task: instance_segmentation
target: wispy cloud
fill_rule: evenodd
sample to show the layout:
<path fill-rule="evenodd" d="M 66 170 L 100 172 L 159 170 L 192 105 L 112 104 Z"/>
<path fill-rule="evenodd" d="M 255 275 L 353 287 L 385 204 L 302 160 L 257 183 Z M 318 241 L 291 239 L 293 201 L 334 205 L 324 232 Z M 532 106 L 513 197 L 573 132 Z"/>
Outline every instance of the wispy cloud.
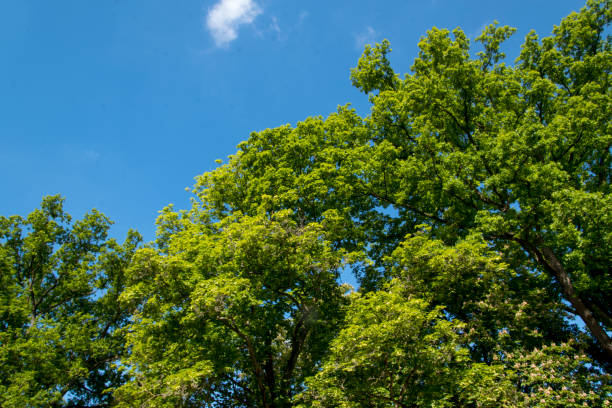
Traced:
<path fill-rule="evenodd" d="M 301 26 L 305 19 L 309 16 L 309 12 L 305 10 L 304 10 L 300 12 L 298 21 L 297 26 Z"/>
<path fill-rule="evenodd" d="M 98 160 L 100 158 L 101 154 L 95 150 L 93 149 L 85 149 L 83 153 L 83 158 L 88 161 L 94 162 Z"/>
<path fill-rule="evenodd" d="M 216 45 L 220 47 L 224 47 L 237 38 L 239 26 L 252 23 L 257 16 L 262 13 L 260 7 L 252 0 L 221 0 L 208 11 L 206 18 L 206 26 L 212 35 Z"/>
<path fill-rule="evenodd" d="M 282 31 L 278 23 L 278 19 L 277 18 L 273 16 L 269 27 L 271 31 L 275 32 L 280 39 L 281 31 Z"/>
<path fill-rule="evenodd" d="M 374 45 L 376 38 L 378 34 L 374 28 L 367 26 L 364 31 L 354 36 L 355 40 L 355 45 L 357 49 L 362 50 L 366 44 Z"/>

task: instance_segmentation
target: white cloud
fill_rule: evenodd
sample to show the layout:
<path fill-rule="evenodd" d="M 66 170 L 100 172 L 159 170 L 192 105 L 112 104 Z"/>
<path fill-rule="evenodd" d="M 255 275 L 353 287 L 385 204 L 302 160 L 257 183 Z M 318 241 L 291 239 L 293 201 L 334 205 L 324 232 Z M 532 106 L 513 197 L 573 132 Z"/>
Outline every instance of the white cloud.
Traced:
<path fill-rule="evenodd" d="M 222 47 L 226 46 L 238 37 L 238 29 L 240 25 L 252 23 L 257 16 L 261 14 L 261 10 L 257 4 L 252 0 L 221 0 L 208 11 L 206 18 L 206 26 L 211 33 L 217 46 Z"/>
<path fill-rule="evenodd" d="M 374 45 L 376 41 L 378 34 L 371 26 L 367 26 L 363 32 L 355 35 L 355 45 L 358 50 L 363 50 L 366 44 Z"/>

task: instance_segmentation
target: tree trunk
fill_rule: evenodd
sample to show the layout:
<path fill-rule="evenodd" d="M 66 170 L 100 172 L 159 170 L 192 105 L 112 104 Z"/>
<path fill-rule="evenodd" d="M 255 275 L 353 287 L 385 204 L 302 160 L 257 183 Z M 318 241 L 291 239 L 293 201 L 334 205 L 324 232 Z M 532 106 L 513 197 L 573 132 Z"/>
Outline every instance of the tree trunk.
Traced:
<path fill-rule="evenodd" d="M 612 341 L 605 331 L 601 326 L 591 311 L 575 291 L 570 276 L 554 253 L 550 248 L 544 246 L 537 249 L 536 257 L 540 263 L 544 265 L 550 271 L 560 284 L 563 293 L 565 297 L 571 304 L 576 312 L 583 321 L 601 347 L 608 363 L 612 363 Z"/>

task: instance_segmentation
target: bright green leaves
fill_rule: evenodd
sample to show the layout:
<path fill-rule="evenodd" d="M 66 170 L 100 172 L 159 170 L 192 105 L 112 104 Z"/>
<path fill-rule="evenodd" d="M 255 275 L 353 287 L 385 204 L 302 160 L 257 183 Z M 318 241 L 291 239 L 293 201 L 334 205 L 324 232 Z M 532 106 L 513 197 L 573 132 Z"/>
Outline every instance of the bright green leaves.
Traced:
<path fill-rule="evenodd" d="M 413 74 L 372 96 L 372 115 L 365 120 L 372 135 L 360 158 L 368 172 L 356 177 L 362 184 L 361 191 L 373 198 L 372 205 L 393 205 L 398 215 L 386 220 L 382 213 L 376 220 L 389 231 L 387 249 L 397 245 L 404 233 L 412 233 L 418 224 L 427 223 L 433 236 L 449 244 L 474 232 L 480 233 L 504 255 L 506 262 L 514 264 L 524 256 L 516 250 L 503 250 L 519 244 L 541 271 L 550 274 L 550 282 L 558 286 L 540 289 L 563 294 L 608 355 L 612 359 L 612 342 L 607 335 L 610 319 L 608 302 L 589 300 L 609 298 L 606 286 L 591 286 L 610 276 L 601 265 L 610 261 L 604 253 L 612 252 L 598 225 L 606 225 L 611 172 L 610 95 L 610 43 L 604 32 L 610 21 L 609 1 L 592 1 L 579 13 L 564 19 L 552 36 L 539 41 L 535 34 L 528 35 L 516 67 L 509 67 L 502 63 L 501 45 L 514 31 L 509 27 L 488 26 L 478 39 L 485 48 L 474 61 L 470 55 L 470 44 L 463 32 L 433 29 L 419 42 L 420 53 L 412 68 Z M 386 57 L 388 45 L 378 49 L 380 55 L 367 50 L 363 57 L 363 66 L 375 67 L 379 58 Z M 382 248 L 379 237 L 371 235 L 370 247 Z M 384 76 L 388 68 L 380 68 L 379 76 Z M 371 257 L 383 255 L 370 250 Z M 591 287 L 589 294 L 580 288 Z M 595 321 L 590 317 L 593 313 L 599 316 Z M 590 238 L 597 236 L 598 245 Z"/>
<path fill-rule="evenodd" d="M 519 353 L 508 355 L 507 365 L 509 369 L 506 374 L 506 378 L 513 382 L 520 389 L 525 391 L 516 395 L 516 405 L 521 406 L 556 407 L 608 406 L 610 402 L 610 394 L 612 390 L 612 377 L 592 368 L 590 359 L 567 344 L 553 344 L 540 348 L 536 348 L 529 352 Z"/>
<path fill-rule="evenodd" d="M 347 312 L 346 325 L 331 345 L 330 354 L 320 372 L 308 381 L 308 389 L 300 398 L 305 406 L 324 407 L 452 406 L 452 400 L 457 382 L 469 362 L 467 350 L 461 346 L 459 339 L 463 324 L 446 320 L 440 308 L 430 308 L 426 302 L 405 295 L 401 284 L 395 282 L 386 290 L 359 296 L 355 295 Z"/>
<path fill-rule="evenodd" d="M 128 407 L 132 401 L 143 401 L 144 406 L 199 406 L 200 401 L 238 406 L 285 406 L 301 388 L 305 377 L 314 373 L 338 327 L 346 301 L 343 288 L 336 282 L 345 252 L 332 250 L 320 225 L 313 223 L 299 226 L 290 210 L 266 215 L 245 216 L 238 213 L 211 225 L 208 232 L 203 234 L 199 224 L 187 225 L 167 242 L 167 255 L 158 255 L 146 248 L 136 255 L 130 275 L 130 286 L 123 297 L 125 303 L 137 306 L 129 339 L 132 354 L 128 362 L 134 380 L 117 391 L 121 401 Z"/>
<path fill-rule="evenodd" d="M 261 302 L 254 298 L 252 289 L 249 280 L 229 275 L 222 275 L 204 281 L 198 284 L 192 295 L 193 299 L 191 306 L 195 315 L 199 317 L 207 318 L 211 317 L 223 321 L 231 321 L 236 314 L 255 307 L 260 306 Z"/>
<path fill-rule="evenodd" d="M 560 25 L 553 30 L 558 47 L 562 54 L 569 56 L 574 59 L 578 60 L 583 58 L 605 50 L 609 51 L 609 44 L 604 40 L 605 32 L 605 28 L 612 20 L 611 4 L 609 0 L 588 0 L 585 7 L 578 13 L 573 13 L 561 21 Z"/>
<path fill-rule="evenodd" d="M 248 141 L 240 144 L 238 153 L 230 158 L 228 163 L 199 177 L 194 190 L 199 200 L 197 204 L 204 210 L 193 212 L 188 217 L 207 217 L 211 220 L 219 220 L 238 212 L 252 216 L 264 212 L 269 214 L 288 209 L 292 211 L 292 218 L 300 225 L 316 222 L 325 224 L 327 239 L 352 251 L 357 250 L 363 241 L 364 228 L 354 223 L 354 218 L 363 218 L 372 206 L 371 197 L 361 192 L 362 175 L 369 171 L 363 160 L 368 147 L 364 145 L 368 136 L 368 131 L 360 117 L 350 108 L 343 107 L 326 119 L 311 118 L 299 123 L 294 129 L 287 126 L 252 133 Z M 203 224 L 210 221 L 196 221 Z"/>
<path fill-rule="evenodd" d="M 439 241 L 431 241 L 423 234 L 408 239 L 394 254 L 398 276 L 380 291 L 353 295 L 346 314 L 343 328 L 331 344 L 329 353 L 318 373 L 306 381 L 307 389 L 295 398 L 299 406 L 325 407 L 464 406 L 561 406 L 602 405 L 610 396 L 611 378 L 594 367 L 591 360 L 575 348 L 577 343 L 550 343 L 558 334 L 553 331 L 563 325 L 563 317 L 551 310 L 556 304 L 545 294 L 536 290 L 526 277 L 509 270 L 481 239 L 470 237 L 452 247 L 445 246 Z M 545 329 L 539 326 L 547 319 L 553 319 Z"/>
<path fill-rule="evenodd" d="M 71 217 L 63 211 L 63 199 L 55 196 L 44 198 L 40 209 L 35 210 L 25 219 L 15 216 L 8 218 L 0 217 L 0 268 L 2 283 L 0 290 L 0 404 L 7 407 L 40 406 L 62 406 L 68 404 L 108 404 L 113 398 L 104 392 L 108 387 L 122 383 L 123 377 L 111 367 L 124 353 L 122 328 L 126 323 L 126 312 L 118 307 L 117 298 L 123 287 L 123 273 L 141 237 L 132 231 L 123 246 L 105 238 L 110 222 L 104 215 L 94 210 L 82 219 L 71 224 Z"/>
<path fill-rule="evenodd" d="M 411 69 L 415 74 L 418 77 L 432 71 L 436 73 L 447 77 L 451 77 L 462 68 L 462 65 L 469 60 L 469 41 L 461 29 L 456 29 L 452 32 L 454 39 L 450 36 L 449 30 L 434 28 L 428 31 L 426 36 L 422 37 L 418 45 L 420 50 L 419 55 Z"/>
<path fill-rule="evenodd" d="M 392 90 L 396 89 L 400 82 L 390 65 L 387 55 L 391 50 L 389 40 L 383 40 L 383 42 L 374 46 L 366 45 L 363 55 L 359 60 L 357 67 L 351 70 L 351 79 L 353 86 L 368 94 L 375 90 L 382 92 L 386 90 Z"/>
<path fill-rule="evenodd" d="M 541 288 L 538 278 L 529 274 L 525 268 L 515 270 L 502 262 L 500 254 L 490 249 L 480 236 L 469 236 L 452 246 L 445 245 L 442 241 L 428 238 L 426 230 L 409 238 L 388 258 L 389 266 L 394 270 L 393 275 L 405 283 L 405 292 L 417 298 L 425 299 L 433 305 L 442 305 L 448 317 L 466 322 L 465 330 L 472 360 L 491 364 L 498 354 L 520 348 L 532 349 L 547 341 L 567 341 L 573 334 L 565 325 L 566 314 L 557 309 L 558 297 Z"/>
<path fill-rule="evenodd" d="M 253 133 L 223 165 L 197 178 L 191 210 L 162 209 L 155 243 L 139 249 L 139 235 L 131 232 L 123 246 L 105 237 L 110 221 L 95 211 L 72 224 L 58 197 L 47 198 L 28 218 L 0 218 L 0 406 L 61 405 L 65 403 L 152 407 L 251 406 L 271 407 L 306 406 L 556 406 L 603 405 L 610 396 L 610 364 L 612 220 L 610 190 L 612 155 L 609 22 L 610 0 L 589 1 L 584 9 L 567 17 L 546 39 L 529 33 L 515 66 L 504 64 L 503 44 L 515 30 L 490 24 L 477 39 L 483 50 L 474 57 L 466 33 L 433 28 L 421 40 L 412 72 L 402 79 L 391 69 L 388 40 L 367 48 L 350 75 L 354 85 L 370 97 L 372 113 L 363 119 L 347 105 L 330 115 Z M 360 279 L 360 293 L 349 295 L 337 281 L 341 268 L 351 269 Z M 583 319 L 586 329 L 576 326 L 576 317 Z"/>
<path fill-rule="evenodd" d="M 484 47 L 484 51 L 478 53 L 482 63 L 482 69 L 484 70 L 496 64 L 505 58 L 505 54 L 500 49 L 501 44 L 509 38 L 517 29 L 508 26 L 498 27 L 498 22 L 496 21 L 492 24 L 487 26 L 483 31 L 481 35 L 476 38 L 476 41 L 481 43 Z"/>

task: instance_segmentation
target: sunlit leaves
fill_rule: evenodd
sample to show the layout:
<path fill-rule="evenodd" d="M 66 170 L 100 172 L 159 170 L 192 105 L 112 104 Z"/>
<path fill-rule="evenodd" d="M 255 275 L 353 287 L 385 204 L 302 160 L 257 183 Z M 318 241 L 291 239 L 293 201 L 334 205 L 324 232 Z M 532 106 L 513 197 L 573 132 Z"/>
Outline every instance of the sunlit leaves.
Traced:
<path fill-rule="evenodd" d="M 71 223 L 71 217 L 63 211 L 63 199 L 56 196 L 44 198 L 40 209 L 36 209 L 25 218 L 15 216 L 8 218 L 0 217 L 0 261 L 1 265 L 0 308 L 0 404 L 7 407 L 40 406 L 63 406 L 67 404 L 108 404 L 113 396 L 103 393 L 108 387 L 122 383 L 125 379 L 111 366 L 124 354 L 122 329 L 127 321 L 127 312 L 119 307 L 117 298 L 123 289 L 123 274 L 140 239 L 138 233 L 130 232 L 124 246 L 106 238 L 110 222 L 104 215 L 94 210 L 81 220 Z"/>

